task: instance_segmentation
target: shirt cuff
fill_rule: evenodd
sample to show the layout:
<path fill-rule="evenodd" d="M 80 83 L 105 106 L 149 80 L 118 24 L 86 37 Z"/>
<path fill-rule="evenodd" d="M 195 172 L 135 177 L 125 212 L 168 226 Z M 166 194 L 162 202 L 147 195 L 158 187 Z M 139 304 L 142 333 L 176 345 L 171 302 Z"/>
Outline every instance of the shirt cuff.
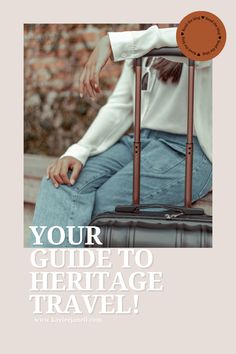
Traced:
<path fill-rule="evenodd" d="M 159 29 L 157 25 L 153 25 L 146 30 L 138 31 L 111 32 L 107 32 L 109 37 L 114 59 L 114 61 L 118 61 L 128 59 L 133 59 L 143 55 L 155 48 L 168 47 L 177 47 L 176 34 L 177 28 L 172 27 L 168 28 Z"/>
<path fill-rule="evenodd" d="M 65 156 L 70 156 L 75 158 L 80 161 L 83 165 L 84 166 L 88 158 L 90 153 L 89 149 L 86 148 L 78 144 L 74 144 L 70 146 L 62 156 L 60 156 L 60 158 L 67 157 Z"/>
<path fill-rule="evenodd" d="M 108 32 L 108 34 L 113 54 L 114 61 L 118 61 L 125 60 L 127 57 L 132 58 L 132 54 L 134 53 L 135 47 L 132 32 L 130 31 L 126 31 L 122 32 Z"/>

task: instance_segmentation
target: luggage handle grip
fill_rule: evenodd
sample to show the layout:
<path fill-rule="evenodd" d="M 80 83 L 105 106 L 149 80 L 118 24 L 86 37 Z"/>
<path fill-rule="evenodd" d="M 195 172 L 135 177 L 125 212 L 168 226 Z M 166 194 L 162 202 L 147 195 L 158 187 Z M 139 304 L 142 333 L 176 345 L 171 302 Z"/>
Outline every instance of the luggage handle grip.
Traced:
<path fill-rule="evenodd" d="M 200 208 L 192 208 L 180 207 L 172 205 L 166 204 L 134 204 L 132 205 L 120 205 L 116 206 L 115 211 L 118 212 L 128 212 L 132 213 L 139 212 L 141 208 L 142 209 L 159 208 L 160 208 L 183 213 L 185 215 L 202 215 L 204 214 L 204 210 Z"/>
<path fill-rule="evenodd" d="M 172 56 L 185 57 L 185 55 L 180 51 L 179 47 L 162 47 L 160 48 L 155 48 L 150 51 L 142 56 L 143 57 L 166 56 Z"/>

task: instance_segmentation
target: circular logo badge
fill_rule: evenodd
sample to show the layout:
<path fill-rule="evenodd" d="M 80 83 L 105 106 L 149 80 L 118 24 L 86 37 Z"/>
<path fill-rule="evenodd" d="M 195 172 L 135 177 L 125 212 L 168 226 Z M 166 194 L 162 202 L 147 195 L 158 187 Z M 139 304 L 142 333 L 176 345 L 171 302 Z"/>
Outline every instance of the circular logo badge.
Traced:
<path fill-rule="evenodd" d="M 177 43 L 180 49 L 184 55 L 190 59 L 200 61 L 205 61 L 210 60 L 217 56 L 221 52 L 224 47 L 226 40 L 226 31 L 224 25 L 220 19 L 215 15 L 209 12 L 203 11 L 197 11 L 189 14 L 182 19 L 178 26 L 177 31 Z"/>

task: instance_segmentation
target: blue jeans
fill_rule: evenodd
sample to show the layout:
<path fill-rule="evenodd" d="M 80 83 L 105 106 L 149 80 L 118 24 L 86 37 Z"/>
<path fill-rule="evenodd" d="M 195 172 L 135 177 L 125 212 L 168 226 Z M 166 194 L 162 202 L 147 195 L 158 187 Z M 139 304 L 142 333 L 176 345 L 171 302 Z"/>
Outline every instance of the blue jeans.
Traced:
<path fill-rule="evenodd" d="M 62 185 L 58 188 L 54 187 L 51 181 L 43 178 L 37 201 L 33 222 L 35 226 L 45 225 L 49 227 L 57 225 L 66 230 L 66 226 L 87 226 L 90 222 L 91 218 L 104 211 L 113 211 L 118 204 L 132 204 L 133 133 L 125 136 L 103 153 L 89 158 L 78 179 L 73 186 Z M 141 188 L 140 203 L 165 203 L 179 205 L 184 205 L 185 159 L 185 152 L 186 136 L 147 129 L 141 129 Z M 212 165 L 202 150 L 196 137 L 194 137 L 193 176 L 193 188 L 192 197 L 193 201 L 201 198 L 211 190 L 212 184 Z M 43 247 L 52 247 L 46 238 L 46 231 L 42 237 Z M 60 247 L 72 247 L 66 240 Z M 31 243 L 30 247 L 33 247 L 34 236 L 30 235 Z M 75 238 L 79 239 L 79 233 Z"/>

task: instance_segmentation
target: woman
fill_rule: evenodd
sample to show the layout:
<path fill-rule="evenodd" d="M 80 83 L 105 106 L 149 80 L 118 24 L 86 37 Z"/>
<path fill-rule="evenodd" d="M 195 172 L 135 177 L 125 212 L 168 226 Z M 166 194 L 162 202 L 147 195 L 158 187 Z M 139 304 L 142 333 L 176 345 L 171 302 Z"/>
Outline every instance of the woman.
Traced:
<path fill-rule="evenodd" d="M 176 28 L 162 28 L 154 25 L 145 30 L 138 31 L 110 33 L 101 39 L 88 60 L 80 80 L 80 97 L 86 94 L 93 98 L 100 92 L 98 75 L 110 56 L 115 62 L 126 59 L 121 76 L 106 105 L 102 107 L 94 121 L 82 139 L 68 148 L 66 152 L 47 169 L 47 178 L 43 179 L 36 207 L 33 224 L 37 226 L 42 225 L 53 226 L 57 225 L 66 230 L 66 226 L 77 226 L 88 225 L 92 217 L 101 212 L 114 210 L 116 204 L 130 204 L 132 200 L 132 164 L 133 134 L 122 136 L 132 124 L 133 118 L 134 74 L 132 65 L 133 59 L 145 54 L 154 48 L 166 47 L 177 47 L 176 38 Z M 146 58 L 143 65 L 141 129 L 142 152 L 141 167 L 141 203 L 163 203 L 183 205 L 184 189 L 187 106 L 187 80 L 188 70 L 186 58 L 170 58 L 171 61 L 161 58 L 151 60 Z M 196 62 L 195 88 L 194 136 L 193 179 L 193 201 L 203 197 L 211 188 L 212 163 L 211 159 L 211 84 L 212 62 Z M 43 235 L 42 237 L 43 246 L 50 247 Z M 61 247 L 71 247 L 67 239 Z M 78 231 L 75 239 L 80 237 Z"/>

